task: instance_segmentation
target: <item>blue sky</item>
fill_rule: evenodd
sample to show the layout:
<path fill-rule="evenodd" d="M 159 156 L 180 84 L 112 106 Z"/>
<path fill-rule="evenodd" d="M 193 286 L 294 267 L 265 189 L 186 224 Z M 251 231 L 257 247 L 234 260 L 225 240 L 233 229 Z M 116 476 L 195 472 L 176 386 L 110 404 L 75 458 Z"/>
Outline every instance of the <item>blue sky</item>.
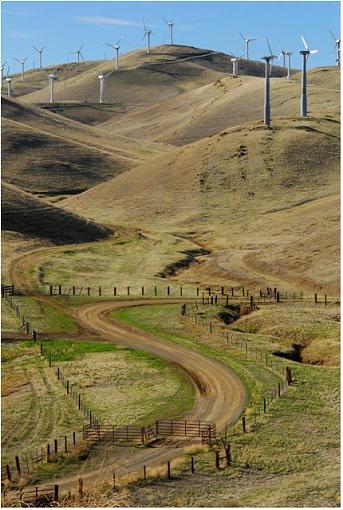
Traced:
<path fill-rule="evenodd" d="M 83 52 L 85 59 L 99 59 L 112 57 L 110 48 L 104 42 L 115 42 L 122 37 L 122 53 L 144 46 L 142 17 L 153 30 L 152 45 L 167 43 L 167 27 L 162 18 L 174 17 L 175 21 L 174 42 L 241 55 L 243 44 L 238 32 L 260 39 L 251 45 L 251 58 L 258 59 L 266 53 L 265 35 L 269 36 L 274 54 L 280 52 L 279 42 L 283 48 L 295 52 L 293 63 L 294 67 L 300 67 L 301 63 L 298 51 L 303 48 L 299 37 L 302 33 L 311 47 L 321 49 L 318 54 L 310 58 L 309 66 L 334 65 L 335 59 L 331 55 L 334 43 L 327 29 L 339 35 L 340 23 L 340 2 L 322 1 L 221 2 L 209 1 L 200 2 L 166 1 L 147 2 L 85 1 L 2 1 L 2 62 L 7 60 L 11 66 L 11 73 L 19 71 L 19 64 L 13 60 L 14 56 L 21 58 L 28 56 L 28 69 L 38 64 L 38 57 L 31 45 L 47 46 L 44 64 L 54 64 L 68 61 L 68 52 L 75 50 L 84 42 Z"/>

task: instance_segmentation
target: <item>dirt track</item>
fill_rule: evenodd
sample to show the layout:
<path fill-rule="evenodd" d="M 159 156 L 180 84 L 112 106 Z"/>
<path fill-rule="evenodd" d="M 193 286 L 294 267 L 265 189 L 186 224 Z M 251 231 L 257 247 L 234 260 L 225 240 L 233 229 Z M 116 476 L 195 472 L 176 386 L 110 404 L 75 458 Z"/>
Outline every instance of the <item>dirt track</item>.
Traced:
<path fill-rule="evenodd" d="M 139 330 L 131 326 L 110 319 L 108 315 L 114 309 L 136 306 L 181 303 L 178 299 L 140 299 L 138 300 L 106 301 L 84 305 L 76 308 L 65 306 L 67 312 L 72 314 L 79 325 L 81 331 L 92 335 L 96 339 L 136 348 L 153 354 L 174 364 L 190 378 L 195 387 L 195 400 L 193 408 L 185 417 L 186 419 L 212 421 L 216 423 L 217 431 L 221 431 L 226 425 L 235 421 L 239 416 L 244 406 L 246 395 L 244 387 L 239 378 L 226 366 L 218 361 L 200 354 L 186 347 Z M 59 483 L 61 493 L 75 489 L 80 476 L 87 482 L 112 479 L 113 471 L 119 476 L 142 471 L 143 464 L 149 467 L 159 466 L 168 460 L 181 455 L 183 450 L 190 444 L 176 444 L 172 442 L 167 447 L 134 449 L 118 448 L 116 456 L 104 454 L 101 465 L 97 464 L 87 470 L 80 468 L 80 472 L 47 482 L 49 483 Z M 42 256 L 43 252 L 37 251 L 16 260 L 12 266 L 12 280 L 16 283 L 29 280 L 29 269 L 36 260 Z M 57 303 L 50 302 L 53 307 Z"/>

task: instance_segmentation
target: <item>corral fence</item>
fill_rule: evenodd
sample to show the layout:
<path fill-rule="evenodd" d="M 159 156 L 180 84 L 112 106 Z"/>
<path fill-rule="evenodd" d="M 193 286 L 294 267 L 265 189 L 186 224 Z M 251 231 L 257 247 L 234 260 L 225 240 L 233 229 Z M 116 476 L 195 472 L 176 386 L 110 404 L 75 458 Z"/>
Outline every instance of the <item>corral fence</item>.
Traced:
<path fill-rule="evenodd" d="M 31 506 L 39 507 L 43 507 L 50 506 L 51 503 L 57 503 L 59 500 L 59 485 L 47 485 L 43 486 L 37 486 L 30 489 L 20 491 L 20 505 L 24 507 Z"/>
<path fill-rule="evenodd" d="M 129 425 L 117 428 L 115 426 L 96 424 L 85 425 L 83 429 L 83 437 L 85 440 L 117 443 L 134 444 L 145 444 L 150 441 L 157 438 L 165 438 L 173 436 L 199 438 L 202 443 L 209 443 L 216 439 L 216 427 L 214 423 L 210 422 L 200 421 L 178 420 L 163 419 L 157 420 L 152 424 L 143 426 L 137 425 Z"/>

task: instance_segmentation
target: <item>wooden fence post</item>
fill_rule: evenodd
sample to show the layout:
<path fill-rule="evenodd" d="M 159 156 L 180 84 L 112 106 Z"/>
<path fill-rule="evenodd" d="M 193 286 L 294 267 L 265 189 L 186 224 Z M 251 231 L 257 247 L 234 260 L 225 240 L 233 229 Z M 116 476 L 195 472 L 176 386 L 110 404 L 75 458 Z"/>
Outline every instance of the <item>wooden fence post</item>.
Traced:
<path fill-rule="evenodd" d="M 47 462 L 50 462 L 50 444 L 47 444 Z"/>
<path fill-rule="evenodd" d="M 220 454 L 218 450 L 216 450 L 215 453 L 215 465 L 216 469 L 219 469 L 220 467 Z"/>
<path fill-rule="evenodd" d="M 157 288 L 155 285 L 154 290 L 154 295 L 157 296 Z"/>
<path fill-rule="evenodd" d="M 327 304 L 327 296 L 325 293 L 324 300 L 326 306 Z"/>
<path fill-rule="evenodd" d="M 242 418 L 242 429 L 245 434 L 246 431 L 246 418 L 244 415 Z"/>
<path fill-rule="evenodd" d="M 57 502 L 59 501 L 59 485 L 55 484 L 57 485 L 54 485 L 54 501 Z"/>
<path fill-rule="evenodd" d="M 78 491 L 80 496 L 82 497 L 83 495 L 83 479 L 79 478 L 78 483 Z"/>
<path fill-rule="evenodd" d="M 228 307 L 229 301 L 229 297 L 230 296 L 226 295 L 226 307 Z"/>
<path fill-rule="evenodd" d="M 8 480 L 11 481 L 11 478 L 10 467 L 7 463 L 5 467 L 6 471 L 6 475 Z"/>
<path fill-rule="evenodd" d="M 266 398 L 263 398 L 263 408 L 265 414 L 267 410 L 266 399 Z"/>
<path fill-rule="evenodd" d="M 278 382 L 278 397 L 282 396 L 281 395 L 281 384 L 282 383 Z"/>
<path fill-rule="evenodd" d="M 146 467 L 144 464 L 143 469 L 143 479 L 146 481 L 147 480 Z"/>
<path fill-rule="evenodd" d="M 87 295 L 90 296 L 90 287 L 87 287 Z"/>
<path fill-rule="evenodd" d="M 141 291 L 143 297 L 144 295 L 144 287 L 143 285 Z"/>
<path fill-rule="evenodd" d="M 170 293 L 170 288 L 168 285 L 167 290 L 167 294 L 169 297 Z"/>
<path fill-rule="evenodd" d="M 67 442 L 67 435 L 66 437 L 65 435 L 64 440 L 65 446 L 64 444 L 65 448 L 65 453 L 69 452 L 68 451 Z"/>
<path fill-rule="evenodd" d="M 280 293 L 278 292 L 276 292 L 276 301 L 279 302 L 280 302 Z"/>
<path fill-rule="evenodd" d="M 171 463 L 169 460 L 167 463 L 167 469 L 168 479 L 171 479 Z"/>
<path fill-rule="evenodd" d="M 58 442 L 56 438 L 54 441 L 54 449 L 55 455 L 58 451 Z"/>
<path fill-rule="evenodd" d="M 231 446 L 228 444 L 225 449 L 226 461 L 227 467 L 230 467 L 231 465 Z"/>
<path fill-rule="evenodd" d="M 67 380 L 66 383 L 66 391 L 68 395 L 69 393 L 69 380 Z"/>
<path fill-rule="evenodd" d="M 195 473 L 194 458 L 192 455 L 191 460 L 191 471 L 193 475 Z"/>
<path fill-rule="evenodd" d="M 196 292 L 197 298 L 199 295 L 199 287 L 197 287 Z"/>
<path fill-rule="evenodd" d="M 15 456 L 16 469 L 17 473 L 19 476 L 20 478 L 21 473 L 21 469 L 19 457 L 17 456 Z"/>
<path fill-rule="evenodd" d="M 242 292 L 243 298 L 245 295 L 245 290 L 243 286 L 242 288 Z"/>
<path fill-rule="evenodd" d="M 314 296 L 314 300 L 316 305 L 318 302 L 317 295 L 315 292 Z"/>
<path fill-rule="evenodd" d="M 76 290 L 75 286 L 72 286 L 72 294 L 75 295 L 76 291 Z"/>
<path fill-rule="evenodd" d="M 183 294 L 183 290 L 181 285 L 180 287 L 180 294 L 181 298 Z"/>
<path fill-rule="evenodd" d="M 117 289 L 115 286 L 113 289 L 113 295 L 116 296 L 117 294 Z"/>
<path fill-rule="evenodd" d="M 113 491 L 116 487 L 116 475 L 114 471 L 113 474 Z"/>
<path fill-rule="evenodd" d="M 231 295 L 234 296 L 234 289 L 235 288 L 231 287 Z"/>
<path fill-rule="evenodd" d="M 61 295 L 62 293 L 62 287 L 60 284 L 58 287 L 58 294 Z"/>
<path fill-rule="evenodd" d="M 131 287 L 127 286 L 127 295 L 130 295 L 130 288 Z"/>
<path fill-rule="evenodd" d="M 99 296 L 103 295 L 102 294 L 102 291 L 101 286 L 99 286 L 98 291 Z"/>

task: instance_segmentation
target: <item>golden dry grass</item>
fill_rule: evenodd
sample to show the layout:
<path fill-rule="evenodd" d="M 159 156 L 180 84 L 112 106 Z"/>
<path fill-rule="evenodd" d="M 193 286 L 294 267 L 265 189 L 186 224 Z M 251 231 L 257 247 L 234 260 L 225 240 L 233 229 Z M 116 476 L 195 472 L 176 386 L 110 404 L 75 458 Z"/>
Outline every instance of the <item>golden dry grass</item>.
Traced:
<path fill-rule="evenodd" d="M 67 209 L 80 213 L 100 222 L 140 225 L 156 231 L 171 231 L 187 237 L 216 252 L 210 259 L 189 272 L 189 278 L 195 280 L 245 281 L 254 286 L 264 286 L 267 282 L 285 286 L 324 290 L 328 293 L 338 293 L 337 269 L 339 213 L 337 196 L 339 157 L 339 118 L 329 115 L 304 119 L 275 119 L 272 130 L 264 130 L 259 122 L 226 130 L 218 134 L 173 151 L 75 197 L 62 201 L 61 205 Z"/>

